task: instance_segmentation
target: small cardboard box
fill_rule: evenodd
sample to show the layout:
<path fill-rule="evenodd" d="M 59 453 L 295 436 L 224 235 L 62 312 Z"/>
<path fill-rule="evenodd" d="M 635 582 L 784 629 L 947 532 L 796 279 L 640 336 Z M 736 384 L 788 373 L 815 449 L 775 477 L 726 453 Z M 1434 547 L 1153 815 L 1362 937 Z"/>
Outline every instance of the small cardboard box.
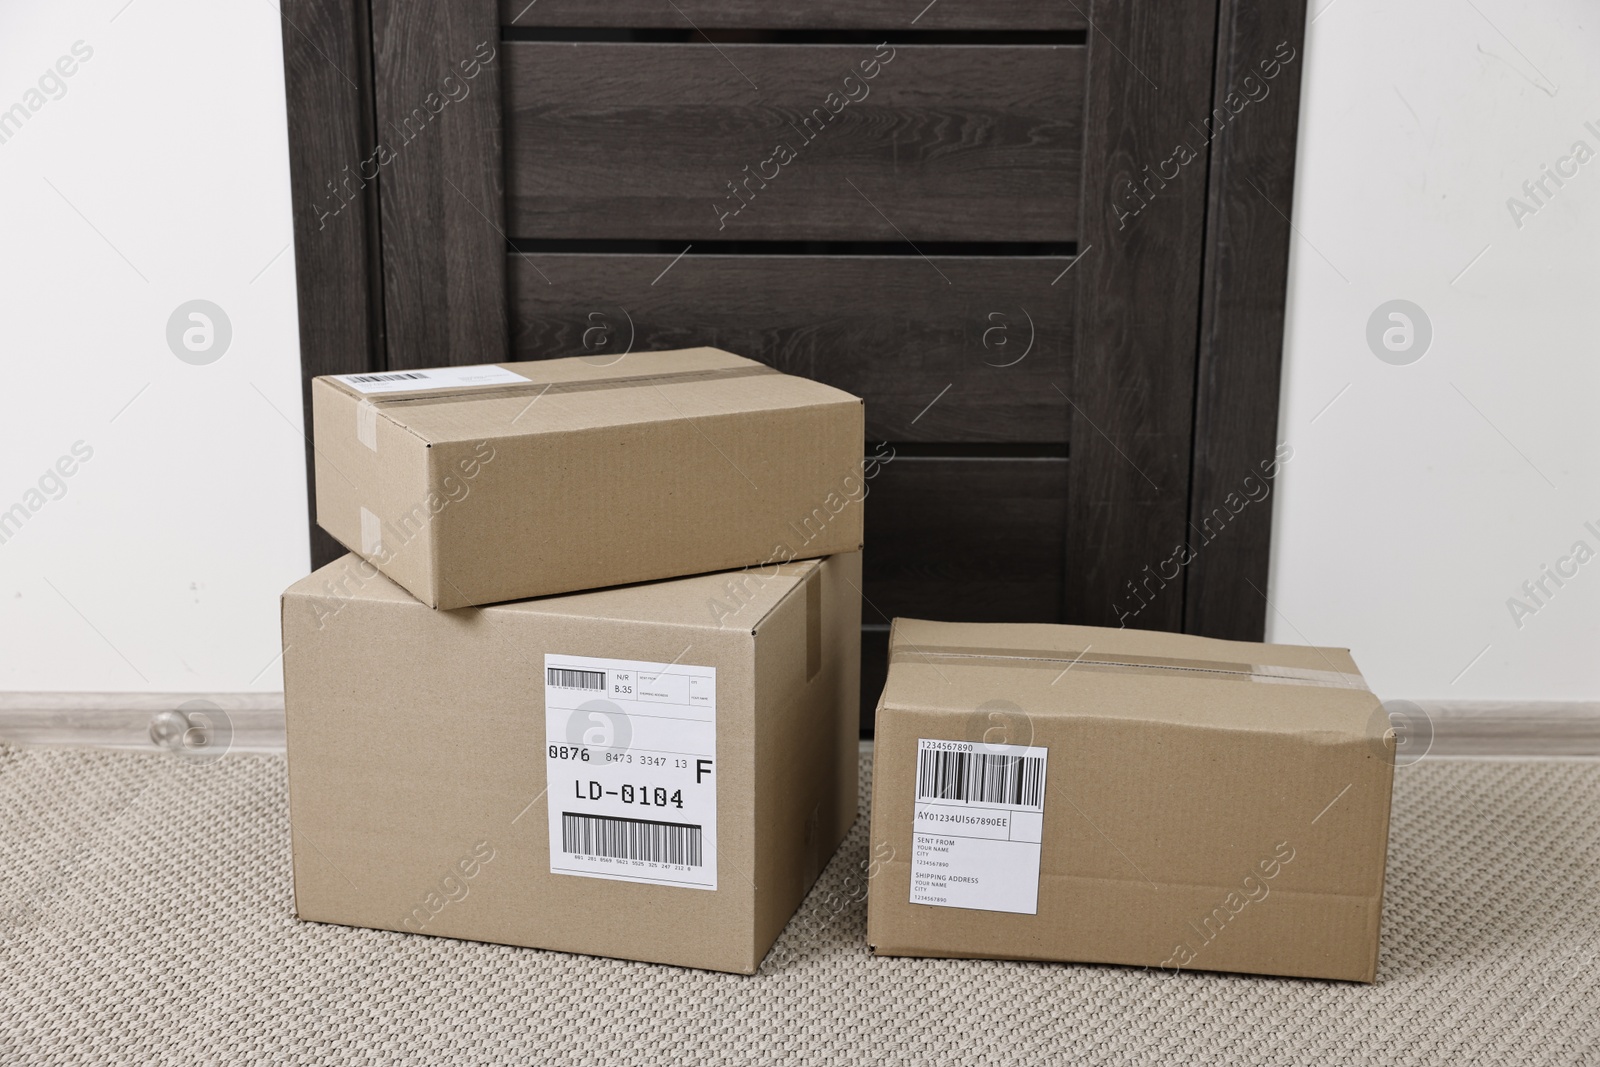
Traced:
<path fill-rule="evenodd" d="M 711 575 L 451 612 L 433 611 L 351 554 L 290 587 L 282 601 L 289 782 L 296 912 L 303 919 L 752 974 L 842 840 L 857 814 L 860 555 L 848 554 L 734 574 Z"/>
<path fill-rule="evenodd" d="M 318 523 L 430 606 L 446 609 L 860 550 L 862 539 L 863 402 L 847 393 L 719 350 L 700 348 L 594 359 L 584 357 L 482 366 L 319 377 L 312 385 Z"/>
<path fill-rule="evenodd" d="M 1243 643 L 1133 630 L 1043 625 L 953 624 L 898 619 L 892 629 L 887 684 L 877 710 L 872 813 L 874 852 L 887 858 L 869 891 L 869 943 L 882 955 L 1070 961 L 1372 981 L 1376 971 L 1393 765 L 1387 719 L 1345 650 Z"/>

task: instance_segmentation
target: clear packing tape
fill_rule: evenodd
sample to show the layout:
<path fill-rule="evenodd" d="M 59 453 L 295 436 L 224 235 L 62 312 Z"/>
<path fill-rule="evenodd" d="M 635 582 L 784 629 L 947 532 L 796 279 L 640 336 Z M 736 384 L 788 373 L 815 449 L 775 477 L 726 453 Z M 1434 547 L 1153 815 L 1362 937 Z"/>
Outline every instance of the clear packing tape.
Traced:
<path fill-rule="evenodd" d="M 1046 650 L 916 645 L 904 641 L 895 647 L 921 661 L 937 664 L 964 665 L 979 661 L 990 661 L 1007 666 L 1058 670 L 1063 672 L 1080 669 L 1136 673 L 1154 670 L 1191 672 L 1222 680 L 1232 680 L 1251 683 L 1349 689 L 1365 691 L 1369 688 L 1359 673 L 1274 665 L 1135 655 L 1099 655 L 1087 650 Z"/>

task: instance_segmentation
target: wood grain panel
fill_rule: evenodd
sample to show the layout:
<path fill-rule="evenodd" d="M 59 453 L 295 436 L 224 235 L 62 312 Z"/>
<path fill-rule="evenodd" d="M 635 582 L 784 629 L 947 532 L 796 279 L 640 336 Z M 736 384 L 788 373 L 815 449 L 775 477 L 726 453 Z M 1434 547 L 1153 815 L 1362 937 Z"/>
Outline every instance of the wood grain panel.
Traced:
<path fill-rule="evenodd" d="M 1068 428 L 1068 404 L 1051 383 L 1069 383 L 1073 333 L 1072 286 L 1051 284 L 1073 260 L 1059 257 L 934 258 L 931 262 L 915 256 L 788 256 L 696 255 L 693 251 L 679 259 L 663 255 L 514 255 L 509 258 L 513 358 L 528 359 L 713 345 L 762 361 L 787 372 L 820 380 L 867 398 L 868 437 L 881 440 L 963 442 L 1065 442 Z"/>
<path fill-rule="evenodd" d="M 281 6 L 300 346 L 310 516 L 316 515 L 311 437 L 310 381 L 315 375 L 358 372 L 380 368 L 382 359 L 382 309 L 377 242 L 375 189 L 347 183 L 348 171 L 372 149 L 369 34 L 365 3 L 354 0 L 285 0 Z M 344 549 L 312 521 L 311 528 L 312 565 L 317 568 L 344 553 Z"/>
<path fill-rule="evenodd" d="M 1075 237 L 1083 126 L 1083 46 L 993 47 L 809 45 L 709 45 L 510 42 L 504 45 L 507 70 L 507 215 L 511 237 L 528 238 L 704 240 L 997 241 L 1068 242 Z"/>
<path fill-rule="evenodd" d="M 377 129 L 388 151 L 375 157 L 380 191 L 388 367 L 392 369 L 499 361 L 507 346 L 501 141 L 502 109 L 498 16 L 493 0 L 372 0 Z"/>
<path fill-rule="evenodd" d="M 1083 8 L 1056 0 L 913 0 L 812 0 L 803 4 L 774 3 L 770 0 L 687 0 L 676 5 L 665 0 L 539 0 L 501 0 L 500 9 L 504 25 L 562 27 L 608 27 L 799 28 L 1046 30 L 1086 28 Z"/>
<path fill-rule="evenodd" d="M 872 478 L 867 499 L 863 591 L 862 732 L 871 737 L 874 712 L 886 673 L 887 621 L 897 616 L 959 621 L 1059 622 L 1064 577 L 1061 551 L 1067 512 L 1067 460 L 1056 458 L 987 459 L 906 455 L 903 448 Z"/>
<path fill-rule="evenodd" d="M 866 511 L 863 623 L 884 623 L 896 616 L 962 621 L 1059 622 L 1063 573 L 1061 552 L 1067 509 L 1067 461 L 1063 458 L 977 458 L 916 456 L 897 453 L 871 482 Z"/>
<path fill-rule="evenodd" d="M 1070 495 L 1074 503 L 1067 527 L 1066 620 L 1078 623 L 1179 630 L 1183 622 L 1182 589 L 1175 586 L 1144 603 L 1130 592 L 1146 566 L 1156 566 L 1186 535 L 1201 257 L 1206 205 L 1204 156 L 1174 167 L 1163 164 L 1185 138 L 1195 137 L 1187 123 L 1209 112 L 1216 13 L 1214 0 L 1112 0 L 1095 4 L 1091 32 L 1081 257 L 1077 268 L 1079 341 L 1075 349 Z"/>
<path fill-rule="evenodd" d="M 862 632 L 861 671 L 861 697 L 860 701 L 861 735 L 864 739 L 874 736 L 876 707 L 885 685 L 887 670 L 888 628 L 875 627 L 864 627 Z"/>
<path fill-rule="evenodd" d="M 1215 109 L 1286 42 L 1299 53 L 1305 11 L 1256 10 L 1234 0 L 1101 0 L 1093 6 L 1048 0 L 915 0 L 903 9 L 884 0 L 609 2 L 490 0 L 285 0 L 283 10 L 304 370 L 310 374 L 586 353 L 714 343 L 867 395 L 872 437 L 900 442 L 897 458 L 872 482 L 865 615 L 1101 622 L 1258 637 L 1261 615 L 1252 586 L 1264 572 L 1271 505 L 1253 504 L 1159 597 L 1131 617 L 1126 593 L 1272 450 L 1299 73 L 1291 64 L 1214 136 Z M 877 700 L 884 630 L 865 633 L 864 718 Z M 866 80 L 858 64 L 875 53 L 880 29 L 894 53 Z M 609 39 L 500 41 L 502 23 L 534 30 L 517 36 Z M 563 240 L 640 242 L 547 254 Z M 794 156 L 760 177 L 781 140 Z M 315 560 L 339 550 L 313 528 Z M 1170 170 L 1179 143 L 1195 153 Z M 940 34 L 972 30 L 972 46 Z M 506 255 L 508 233 L 528 254 Z M 769 241 L 842 244 L 771 247 Z"/>
<path fill-rule="evenodd" d="M 1277 445 L 1280 377 L 1305 10 L 1303 5 L 1259 5 L 1223 0 L 1212 114 L 1207 231 L 1195 413 L 1195 448 L 1190 495 L 1193 560 L 1185 570 L 1185 630 L 1210 637 L 1260 641 L 1264 632 L 1272 505 L 1257 495 L 1269 490 Z M 1292 450 L 1294 433 L 1284 442 Z"/>

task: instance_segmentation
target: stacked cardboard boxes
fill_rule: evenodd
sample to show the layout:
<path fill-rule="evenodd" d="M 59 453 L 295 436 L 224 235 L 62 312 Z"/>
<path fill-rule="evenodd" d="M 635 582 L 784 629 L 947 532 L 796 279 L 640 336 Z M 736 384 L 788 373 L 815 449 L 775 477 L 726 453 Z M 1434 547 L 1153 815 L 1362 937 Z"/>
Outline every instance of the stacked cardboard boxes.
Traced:
<path fill-rule="evenodd" d="M 583 359 L 319 378 L 313 386 L 318 521 L 353 551 L 288 589 L 282 603 L 296 911 L 301 918 L 752 973 L 856 818 L 863 421 L 860 399 L 713 349 L 631 355 L 605 366 Z"/>
<path fill-rule="evenodd" d="M 865 489 L 862 402 L 842 392 L 709 348 L 596 362 L 580 359 L 319 378 L 313 385 L 318 521 L 353 551 L 293 586 L 282 599 L 296 909 L 309 919 L 753 974 L 856 818 L 861 526 Z M 1376 972 L 1395 738 L 1347 652 L 1083 627 L 900 621 L 891 629 L 889 677 L 877 710 L 868 941 L 877 954 L 1118 963 L 1176 974 L 1195 969 L 1372 981 Z"/>

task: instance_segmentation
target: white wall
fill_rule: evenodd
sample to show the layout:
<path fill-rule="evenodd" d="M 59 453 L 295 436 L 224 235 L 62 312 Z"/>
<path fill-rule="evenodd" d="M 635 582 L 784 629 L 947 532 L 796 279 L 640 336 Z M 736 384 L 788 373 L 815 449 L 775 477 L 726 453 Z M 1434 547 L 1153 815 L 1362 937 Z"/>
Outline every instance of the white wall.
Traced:
<path fill-rule="evenodd" d="M 1270 640 L 1349 645 L 1380 696 L 1431 700 L 1600 700 L 1600 343 L 1600 48 L 1593 5 L 1580 0 L 1433 0 L 1404 4 L 1373 0 L 1313 0 L 1306 52 L 1280 436 L 1296 450 L 1279 478 L 1271 580 Z M 1419 304 L 1433 324 L 1432 346 L 1409 366 L 1381 362 L 1366 344 L 1366 321 L 1379 305 L 1396 297 Z M 1514 219 L 1507 198 L 1527 199 L 1521 185 L 1570 154 L 1579 140 L 1594 152 L 1534 214 Z M 1559 588 L 1549 579 L 1537 605 L 1521 589 L 1580 542 L 1598 555 Z M 1513 620 L 1512 596 L 1538 610 Z"/>
<path fill-rule="evenodd" d="M 0 511 L 23 505 L 22 527 L 0 526 L 0 690 L 234 692 L 279 690 L 277 594 L 308 568 L 296 320 L 280 34 L 276 7 L 262 1 L 108 0 L 41 3 L 0 1 L 0 108 L 35 105 L 18 128 L 0 127 L 0 426 Z M 213 363 L 181 362 L 167 343 L 168 318 L 179 305 L 198 297 L 218 305 L 231 323 L 232 342 Z M 93 454 L 58 485 L 45 474 L 75 447 Z M 78 43 L 76 70 L 58 84 L 47 72 Z"/>
<path fill-rule="evenodd" d="M 1600 152 L 1600 48 L 1581 2 L 1315 0 L 1307 47 L 1281 437 L 1295 448 L 1276 495 L 1270 638 L 1349 645 L 1383 696 L 1419 699 L 1600 699 L 1600 557 L 1516 626 L 1505 602 L 1581 539 L 1600 550 L 1600 461 L 1595 429 L 1600 386 L 1593 310 L 1600 280 L 1600 157 L 1517 227 L 1505 202 L 1582 140 Z M 241 691 L 278 689 L 276 595 L 308 567 L 279 23 L 272 3 L 153 0 L 46 3 L 0 2 L 0 109 L 12 106 L 79 40 L 94 52 L 0 147 L 0 370 L 0 511 L 23 502 L 47 469 L 81 440 L 94 454 L 0 548 L 0 690 Z M 1397 297 L 1425 308 L 1435 335 L 1424 358 L 1403 367 L 1380 362 L 1364 339 L 1371 311 Z M 169 314 L 196 297 L 220 305 L 234 328 L 228 351 L 206 366 L 180 362 L 165 339 Z"/>

